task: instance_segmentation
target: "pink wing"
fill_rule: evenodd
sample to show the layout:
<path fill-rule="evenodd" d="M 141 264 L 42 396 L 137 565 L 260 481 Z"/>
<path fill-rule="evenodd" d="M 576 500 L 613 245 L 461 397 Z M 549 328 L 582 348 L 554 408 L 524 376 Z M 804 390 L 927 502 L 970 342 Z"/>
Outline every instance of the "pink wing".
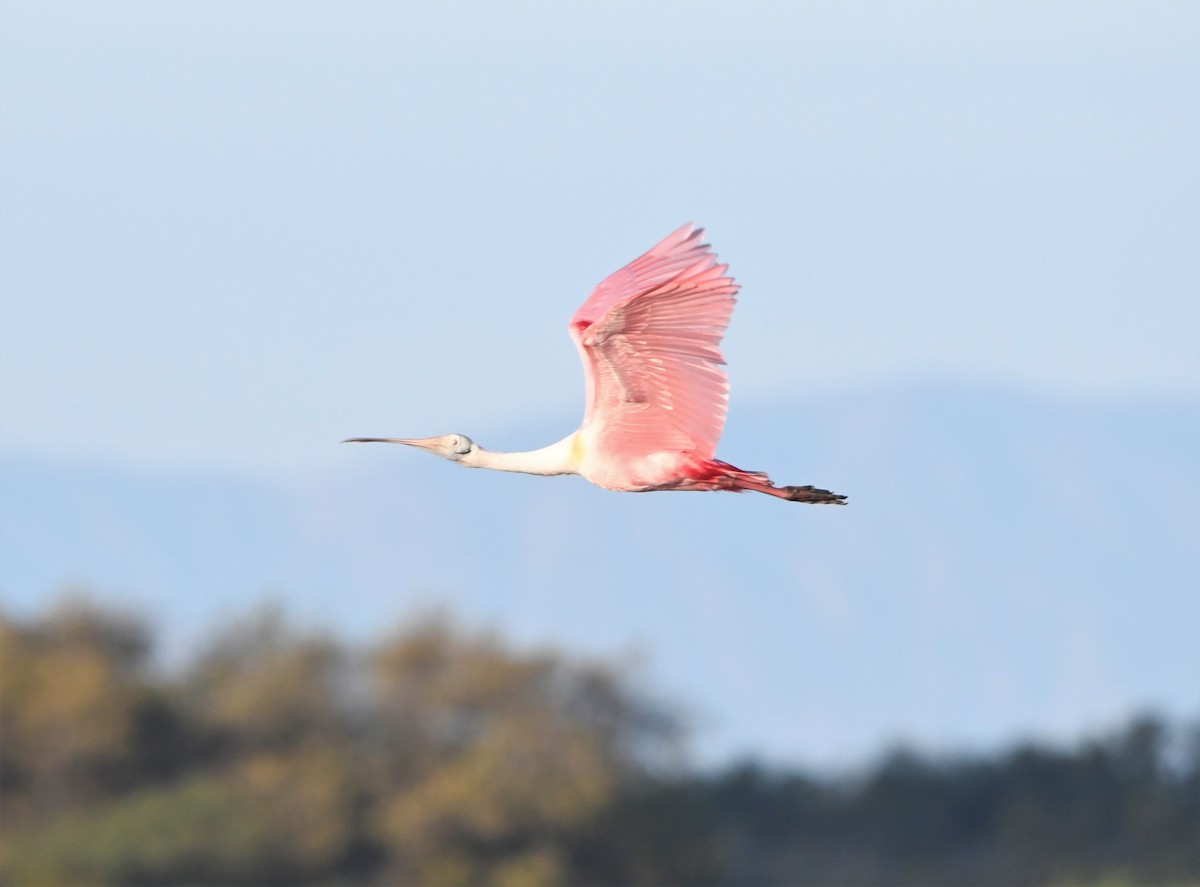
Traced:
<path fill-rule="evenodd" d="M 633 455 L 665 451 L 690 451 L 703 458 L 713 457 L 725 420 L 729 390 L 719 345 L 730 320 L 738 287 L 706 244 L 700 242 L 704 231 L 687 224 L 599 284 L 571 320 L 569 332 L 582 356 L 587 388 L 584 422 L 600 425 L 600 445 L 607 453 Z"/>

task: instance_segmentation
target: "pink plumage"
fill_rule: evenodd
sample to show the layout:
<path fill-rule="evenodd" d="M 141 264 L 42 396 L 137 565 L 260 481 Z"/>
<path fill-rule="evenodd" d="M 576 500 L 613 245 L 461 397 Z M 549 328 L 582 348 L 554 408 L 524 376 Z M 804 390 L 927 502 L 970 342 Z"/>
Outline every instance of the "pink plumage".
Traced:
<path fill-rule="evenodd" d="M 676 450 L 707 458 L 713 456 L 724 425 L 729 393 L 720 344 L 731 316 L 738 287 L 702 239 L 703 231 L 687 224 L 642 256 L 605 279 L 573 316 L 568 330 L 582 357 L 587 390 L 584 424 L 599 424 L 598 443 L 612 454 Z"/>
<path fill-rule="evenodd" d="M 577 473 L 598 486 L 621 491 L 682 490 L 755 491 L 794 501 L 841 504 L 846 497 L 809 486 L 775 486 L 763 472 L 744 471 L 713 457 L 725 423 L 729 390 L 720 344 L 729 323 L 739 287 L 702 238 L 703 230 L 687 224 L 600 283 L 572 317 L 568 330 L 583 360 L 587 399 L 581 428 L 564 439 L 540 450 L 520 453 L 491 453 L 459 433 L 426 439 L 354 438 L 359 442 L 389 442 L 421 447 L 465 466 L 547 475 Z"/>

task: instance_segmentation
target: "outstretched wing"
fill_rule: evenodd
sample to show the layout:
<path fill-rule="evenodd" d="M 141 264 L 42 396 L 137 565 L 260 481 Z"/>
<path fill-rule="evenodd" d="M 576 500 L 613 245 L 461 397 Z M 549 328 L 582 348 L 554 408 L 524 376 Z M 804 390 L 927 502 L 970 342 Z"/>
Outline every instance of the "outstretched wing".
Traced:
<path fill-rule="evenodd" d="M 637 455 L 658 452 L 691 451 L 704 458 L 712 458 L 724 425 L 729 389 L 719 345 L 730 320 L 738 287 L 706 243 L 700 242 L 704 231 L 687 224 L 600 283 L 570 321 L 569 332 L 582 357 L 587 389 L 584 423 L 598 426 L 600 445 L 611 454 Z"/>

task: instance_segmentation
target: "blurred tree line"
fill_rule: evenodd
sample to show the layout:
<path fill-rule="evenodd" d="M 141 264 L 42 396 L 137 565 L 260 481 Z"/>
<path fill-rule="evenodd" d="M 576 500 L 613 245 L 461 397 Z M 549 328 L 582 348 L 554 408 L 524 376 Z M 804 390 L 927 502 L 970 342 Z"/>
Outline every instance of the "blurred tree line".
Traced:
<path fill-rule="evenodd" d="M 150 631 L 137 619 L 76 601 L 35 619 L 0 618 L 0 880 L 13 884 L 197 884 L 580 885 L 929 884 L 1200 884 L 1200 731 L 1143 717 L 1110 736 L 1065 751 L 1027 746 L 990 757 L 935 760 L 899 750 L 856 776 L 834 779 L 743 764 L 712 774 L 681 766 L 682 729 L 669 707 L 640 695 L 626 671 L 553 652 L 516 652 L 491 635 L 466 631 L 435 615 L 363 650 L 291 629 L 276 611 L 239 623 L 175 674 L 152 667 Z"/>

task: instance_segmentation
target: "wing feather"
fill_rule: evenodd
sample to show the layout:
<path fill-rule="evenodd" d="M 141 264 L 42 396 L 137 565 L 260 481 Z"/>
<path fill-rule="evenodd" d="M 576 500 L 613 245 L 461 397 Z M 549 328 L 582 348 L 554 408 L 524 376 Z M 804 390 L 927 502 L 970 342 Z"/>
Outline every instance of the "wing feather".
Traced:
<path fill-rule="evenodd" d="M 587 388 L 584 424 L 595 426 L 600 445 L 607 455 L 635 457 L 662 452 L 689 452 L 711 459 L 723 429 L 727 409 L 728 385 L 720 344 L 731 316 L 738 287 L 702 238 L 704 231 L 688 224 L 674 232 L 656 246 L 601 282 L 572 318 L 569 330 L 583 359 Z"/>

